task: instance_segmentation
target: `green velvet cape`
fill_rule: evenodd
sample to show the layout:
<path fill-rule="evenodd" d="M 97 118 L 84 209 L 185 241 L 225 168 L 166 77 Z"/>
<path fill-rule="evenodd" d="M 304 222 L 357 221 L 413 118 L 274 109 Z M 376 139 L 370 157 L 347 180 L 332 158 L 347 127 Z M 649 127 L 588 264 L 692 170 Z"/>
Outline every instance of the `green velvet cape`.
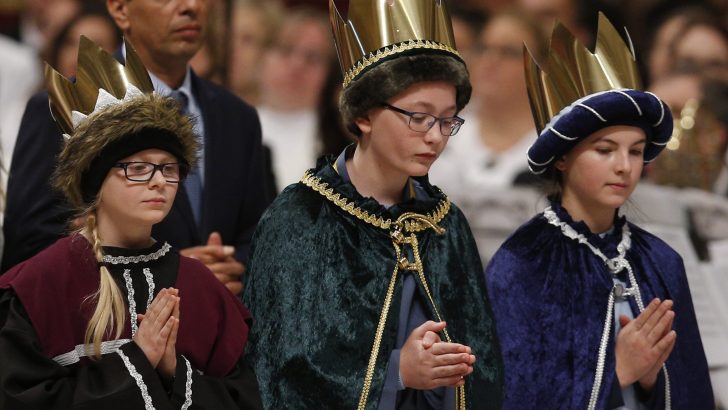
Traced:
<path fill-rule="evenodd" d="M 371 198 L 363 198 L 350 183 L 344 181 L 332 166 L 333 157 L 319 160 L 317 168 L 307 172 L 309 186 L 300 182 L 290 186 L 281 193 L 263 216 L 254 236 L 244 299 L 254 318 L 246 354 L 257 375 L 264 404 L 268 409 L 325 408 L 355 409 L 358 404 L 373 343 L 388 285 L 396 264 L 395 252 L 390 232 L 352 214 L 365 210 L 372 219 L 395 220 L 405 211 L 433 215 L 449 202 L 442 192 L 429 184 L 425 178 L 418 179 L 432 200 L 410 200 L 387 209 Z M 438 224 L 446 232 L 440 236 L 431 228 L 416 234 L 429 289 L 453 341 L 470 346 L 477 359 L 472 374 L 466 377 L 466 401 L 468 409 L 501 408 L 502 399 L 503 365 L 481 264 L 469 226 L 459 209 L 451 205 Z M 410 274 L 400 270 L 383 334 L 366 408 L 377 409 L 387 366 L 397 333 L 403 274 Z M 422 285 L 418 280 L 418 290 L 424 302 L 428 300 Z M 323 194 L 340 194 L 339 205 Z M 425 303 L 429 317 L 435 318 L 430 303 Z M 351 205 L 347 209 L 342 204 L 343 199 Z"/>

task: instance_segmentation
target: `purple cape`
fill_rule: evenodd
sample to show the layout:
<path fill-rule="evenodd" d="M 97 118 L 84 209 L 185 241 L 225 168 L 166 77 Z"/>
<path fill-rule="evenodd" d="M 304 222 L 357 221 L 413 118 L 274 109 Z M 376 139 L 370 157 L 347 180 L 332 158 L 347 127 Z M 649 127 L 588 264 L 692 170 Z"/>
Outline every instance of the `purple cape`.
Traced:
<path fill-rule="evenodd" d="M 519 228 L 499 249 L 486 269 L 486 279 L 496 320 L 505 367 L 505 409 L 533 408 L 536 402 L 541 409 L 583 409 L 587 407 L 594 381 L 600 340 L 606 315 L 608 297 L 613 285 L 611 274 L 603 262 L 587 246 L 567 237 L 540 214 Z M 676 344 L 666 364 L 669 374 L 672 409 L 714 409 L 714 404 L 707 364 L 698 329 L 684 268 L 681 257 L 661 240 L 630 223 L 632 245 L 626 256 L 632 267 L 646 304 L 655 297 L 674 300 L 675 317 L 673 327 L 677 334 Z M 618 217 L 613 232 L 602 238 L 591 233 L 583 222 L 575 223 L 557 202 L 552 207 L 562 221 L 566 222 L 609 258 L 615 257 L 625 221 Z M 608 345 L 603 379 L 596 408 L 606 408 L 614 385 L 618 382 L 615 371 L 614 332 L 612 328 Z M 649 402 L 651 408 L 665 408 L 665 381 L 661 371 Z M 633 313 L 638 310 L 631 301 Z"/>

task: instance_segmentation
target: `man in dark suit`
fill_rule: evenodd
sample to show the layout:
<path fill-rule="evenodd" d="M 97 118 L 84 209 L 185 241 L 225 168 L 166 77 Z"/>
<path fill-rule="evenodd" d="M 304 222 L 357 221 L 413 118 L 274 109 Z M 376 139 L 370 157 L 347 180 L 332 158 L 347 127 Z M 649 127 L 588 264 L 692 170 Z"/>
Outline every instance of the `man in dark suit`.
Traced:
<path fill-rule="evenodd" d="M 169 216 L 154 228 L 153 235 L 156 239 L 169 241 L 184 254 L 198 259 L 205 263 L 232 292 L 238 294 L 241 289 L 240 276 L 243 272 L 251 237 L 260 216 L 272 199 L 264 186 L 260 124 L 255 110 L 224 89 L 196 76 L 187 64 L 202 45 L 207 22 L 208 0 L 107 0 L 107 8 L 127 40 L 135 49 L 148 70 L 158 93 L 172 95 L 180 101 L 184 110 L 197 119 L 196 129 L 203 147 L 200 156 L 201 165 L 181 187 Z M 4 229 L 5 243 L 2 271 L 32 256 L 52 243 L 67 232 L 68 221 L 72 216 L 59 195 L 49 184 L 55 157 L 60 149 L 62 138 L 50 115 L 46 93 L 40 93 L 29 101 L 20 129 L 9 177 Z"/>

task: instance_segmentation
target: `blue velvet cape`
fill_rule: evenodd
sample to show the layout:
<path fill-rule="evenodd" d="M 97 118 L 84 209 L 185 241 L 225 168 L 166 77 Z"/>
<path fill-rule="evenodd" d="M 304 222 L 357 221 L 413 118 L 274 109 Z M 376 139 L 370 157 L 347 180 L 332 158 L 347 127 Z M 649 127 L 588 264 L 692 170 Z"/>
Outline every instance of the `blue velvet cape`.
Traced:
<path fill-rule="evenodd" d="M 540 409 L 587 409 L 596 369 L 599 345 L 606 315 L 608 297 L 613 285 L 611 274 L 603 262 L 586 246 L 564 236 L 559 228 L 548 223 L 543 214 L 539 214 L 518 229 L 497 251 L 486 270 L 486 279 L 497 324 L 505 366 L 505 409 L 532 409 L 537 402 Z M 632 245 L 626 256 L 632 267 L 645 304 L 655 297 L 674 300 L 675 317 L 673 327 L 677 334 L 676 344 L 666 364 L 669 374 L 673 409 L 713 409 L 714 405 L 707 364 L 700 337 L 681 257 L 663 241 L 630 223 Z M 603 238 L 591 233 L 583 222 L 575 223 L 558 203 L 552 203 L 552 208 L 562 221 L 567 223 L 610 258 L 617 256 L 616 246 L 621 241 L 625 218 L 616 218 L 614 231 Z M 618 382 L 615 371 L 614 332 L 612 327 L 607 351 L 605 371 L 597 405 L 599 409 L 607 408 L 610 393 Z M 648 401 L 651 408 L 664 408 L 664 378 L 662 371 Z M 636 305 L 630 297 L 632 312 L 638 312 Z"/>
<path fill-rule="evenodd" d="M 290 186 L 280 194 L 262 218 L 254 237 L 244 298 L 255 319 L 247 347 L 247 359 L 252 363 L 259 381 L 264 406 L 270 409 L 353 409 L 357 407 L 380 313 L 396 259 L 389 231 L 362 221 L 303 183 Z M 470 346 L 477 359 L 472 374 L 466 377 L 466 401 L 470 409 L 502 408 L 502 362 L 477 249 L 467 222 L 459 210 L 453 205 L 439 224 L 446 232 L 439 236 L 431 229 L 418 233 L 419 249 L 432 296 L 453 341 Z M 371 198 L 364 198 L 333 169 L 331 157 L 319 161 L 317 168 L 311 171 L 333 191 L 371 214 L 394 220 L 404 212 L 431 213 L 445 197 L 440 190 L 430 185 L 425 178 L 419 180 L 431 200 L 412 199 L 387 209 Z M 390 355 L 396 341 L 401 298 L 402 279 L 406 273 L 400 270 L 381 344 L 366 409 L 377 409 Z M 428 300 L 419 281 L 418 291 L 423 300 Z M 425 307 L 429 316 L 435 318 L 428 302 Z"/>

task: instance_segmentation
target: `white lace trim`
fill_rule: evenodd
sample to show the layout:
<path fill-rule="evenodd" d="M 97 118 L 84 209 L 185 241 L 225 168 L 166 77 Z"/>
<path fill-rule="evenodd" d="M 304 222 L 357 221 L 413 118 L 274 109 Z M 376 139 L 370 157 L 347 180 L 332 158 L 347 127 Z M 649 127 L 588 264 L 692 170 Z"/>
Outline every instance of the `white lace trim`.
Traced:
<path fill-rule="evenodd" d="M 133 281 L 130 273 L 130 269 L 124 269 L 123 276 L 127 290 L 127 296 L 129 308 L 130 320 L 132 337 L 135 335 L 138 329 L 137 320 L 137 310 L 135 298 L 135 292 L 133 286 Z M 146 279 L 148 286 L 148 297 L 145 311 L 148 310 L 153 298 L 155 287 L 152 274 L 149 268 L 144 268 L 143 273 Z"/>
<path fill-rule="evenodd" d="M 63 366 L 67 366 L 79 362 L 81 358 L 93 355 L 92 347 L 88 347 L 88 352 L 85 344 L 80 344 L 70 351 L 53 357 L 52 360 Z M 105 341 L 101 343 L 101 355 L 112 353 L 121 346 L 131 341 L 130 339 L 118 339 L 120 340 Z"/>
<path fill-rule="evenodd" d="M 114 265 L 121 264 L 133 264 L 143 262 L 148 262 L 159 259 L 168 253 L 171 248 L 170 244 L 165 242 L 165 244 L 158 250 L 152 253 L 146 255 L 126 256 L 118 256 L 104 255 L 103 260 L 104 263 L 109 263 Z"/>
<path fill-rule="evenodd" d="M 146 308 L 147 311 L 153 300 L 155 285 L 153 280 L 153 276 L 149 268 L 144 268 L 143 273 L 146 279 L 148 286 L 148 298 Z"/>
<path fill-rule="evenodd" d="M 564 236 L 586 245 L 590 250 L 604 262 L 613 274 L 620 272 L 628 263 L 625 258 L 626 252 L 631 248 L 631 233 L 628 225 L 625 224 L 622 231 L 622 238 L 617 247 L 618 256 L 612 259 L 608 259 L 600 250 L 589 243 L 586 237 L 579 233 L 569 225 L 560 220 L 551 207 L 547 207 L 543 212 L 544 216 L 550 224 L 560 228 Z"/>
<path fill-rule="evenodd" d="M 615 275 L 625 269 L 627 270 L 630 287 L 622 292 L 623 296 L 633 296 L 640 312 L 644 311 L 644 305 L 639 287 L 630 264 L 625 257 L 626 253 L 631 248 L 631 233 L 627 224 L 623 226 L 621 240 L 617 247 L 618 254 L 615 258 L 609 259 L 597 248 L 590 244 L 585 236 L 579 233 L 572 227 L 559 219 L 550 206 L 544 210 L 544 216 L 550 224 L 560 228 L 563 235 L 585 245 L 597 256 L 603 261 L 611 273 Z M 596 408 L 602 381 L 606 359 L 606 349 L 613 320 L 614 296 L 617 285 L 615 284 L 610 293 L 607 305 L 607 313 L 601 338 L 593 386 L 590 397 L 588 409 L 592 410 Z M 665 378 L 665 406 L 666 410 L 671 410 L 671 394 L 669 374 L 664 363 L 662 367 Z"/>
<path fill-rule="evenodd" d="M 192 367 L 190 363 L 186 357 L 182 356 L 185 362 L 186 366 L 186 372 L 185 395 L 185 401 L 182 406 L 180 410 L 187 410 L 191 406 L 192 402 Z"/>
<path fill-rule="evenodd" d="M 151 396 L 149 395 L 147 387 L 143 380 L 142 376 L 138 372 L 135 367 L 130 361 L 128 357 L 119 349 L 117 349 L 116 352 L 121 358 L 130 375 L 134 378 L 136 383 L 140 390 L 143 399 L 145 404 L 145 410 L 155 410 L 155 407 L 153 405 Z"/>
<path fill-rule="evenodd" d="M 127 297 L 128 301 L 130 318 L 131 330 L 132 337 L 134 337 L 138 329 L 137 322 L 137 317 L 136 302 L 134 297 L 135 293 L 129 269 L 125 269 L 123 273 L 123 278 L 124 278 L 127 290 Z"/>

